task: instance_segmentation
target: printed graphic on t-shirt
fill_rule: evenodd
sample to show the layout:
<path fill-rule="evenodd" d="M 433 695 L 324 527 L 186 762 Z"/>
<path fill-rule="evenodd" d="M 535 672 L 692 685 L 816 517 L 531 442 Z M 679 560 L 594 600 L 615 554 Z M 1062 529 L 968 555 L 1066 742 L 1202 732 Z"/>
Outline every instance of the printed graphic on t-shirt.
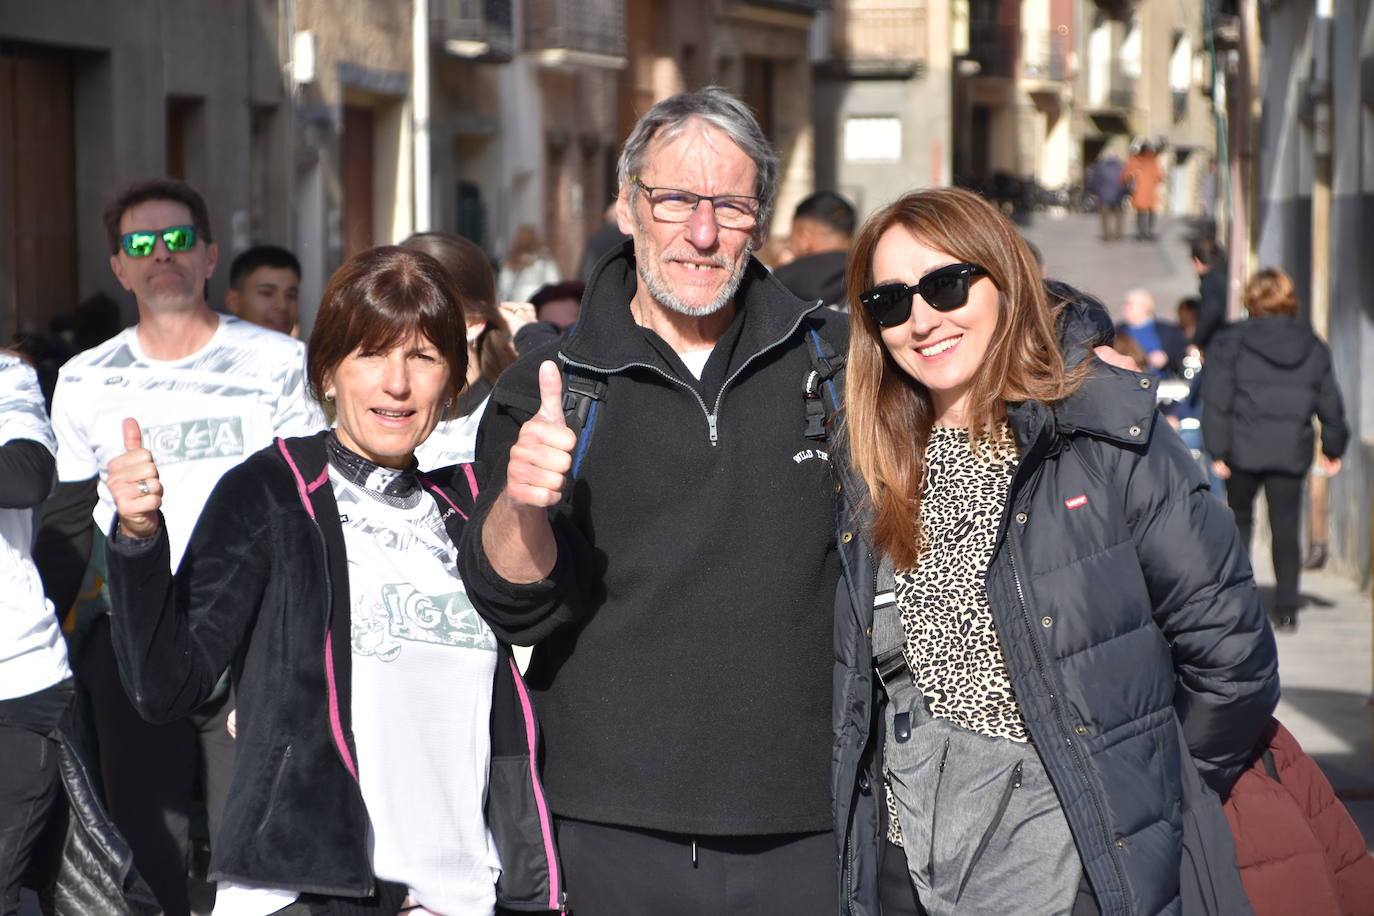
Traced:
<path fill-rule="evenodd" d="M 324 427 L 324 418 L 305 390 L 304 347 L 299 341 L 224 314 L 211 340 L 193 355 L 170 361 L 152 359 L 142 351 L 135 326 L 74 357 L 62 368 L 53 402 L 53 426 L 59 446 L 56 457 L 59 480 L 71 482 L 101 477 L 93 520 L 101 530 L 108 530 L 116 509 L 105 480 L 111 460 L 123 453 L 122 419 L 134 418 L 143 430 L 143 444 L 152 451 L 164 489 L 163 503 L 173 568 L 177 566 L 203 508 L 220 477 L 276 437 L 306 436 Z"/>
<path fill-rule="evenodd" d="M 419 642 L 433 645 L 496 651 L 495 637 L 478 616 L 466 594 L 460 591 L 436 596 L 425 595 L 409 583 L 383 585 L 381 592 L 381 604 L 360 598 L 352 618 L 352 647 L 355 654 L 379 657 L 381 661 L 392 661 L 399 657 L 404 642 Z"/>
<path fill-rule="evenodd" d="M 210 458 L 236 458 L 245 454 L 242 418 L 235 416 L 196 419 L 169 424 L 146 426 L 143 430 L 143 440 L 159 466 Z"/>

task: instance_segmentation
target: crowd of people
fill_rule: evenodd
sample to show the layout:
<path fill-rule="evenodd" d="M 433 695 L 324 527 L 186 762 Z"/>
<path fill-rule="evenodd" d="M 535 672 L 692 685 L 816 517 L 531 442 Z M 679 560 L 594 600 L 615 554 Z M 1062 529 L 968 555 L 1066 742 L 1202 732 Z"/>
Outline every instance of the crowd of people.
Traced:
<path fill-rule="evenodd" d="M 1296 574 L 1280 573 L 1279 607 L 1262 606 L 1247 558 L 1254 490 L 1289 494 L 1316 414 L 1333 474 L 1347 437 L 1325 347 L 1301 322 L 1281 272 L 1261 273 L 1246 290 L 1253 320 L 1217 332 L 1213 249 L 1194 250 L 1204 281 L 1193 338 L 1155 318 L 1148 292 L 1133 293 L 1119 330 L 1091 294 L 1046 279 L 1037 255 L 999 209 L 967 190 L 916 189 L 860 221 L 843 196 L 822 190 L 798 204 L 776 271 L 758 260 L 778 190 L 778 159 L 747 105 L 714 87 L 658 101 L 635 125 L 617 162 L 617 195 L 578 280 L 565 280 L 533 227 L 521 227 L 499 271 L 472 241 L 432 232 L 350 256 L 328 282 L 305 344 L 298 339 L 300 266 L 286 249 L 258 246 L 234 258 L 224 313 L 205 300 L 219 257 L 204 199 L 180 180 L 139 181 L 116 196 L 104 215 L 112 272 L 137 303 L 138 321 L 65 361 L 48 405 L 33 366 L 0 354 L 0 528 L 4 549 L 0 639 L 0 915 L 13 913 L 26 880 L 54 913 L 190 913 L 191 839 L 203 809 L 216 916 L 569 913 L 642 914 L 1265 913 L 1231 808 L 1267 746 L 1303 759 L 1271 717 L 1279 694 L 1274 629 L 1296 615 Z M 1374 901 L 1374 867 L 1352 822 L 1293 800 L 1325 856 L 1289 856 L 1293 886 L 1353 914 Z M 1201 426 L 1233 511 L 1215 497 L 1200 463 L 1157 408 L 1159 387 L 1189 359 L 1189 345 L 1207 347 Z M 104 878 L 76 891 L 57 822 L 102 838 Z M 1305 430 L 1307 438 L 1272 461 L 1257 445 Z M 1252 411 L 1282 401 L 1284 431 L 1258 427 Z M 92 580 L 95 612 L 67 614 Z"/>

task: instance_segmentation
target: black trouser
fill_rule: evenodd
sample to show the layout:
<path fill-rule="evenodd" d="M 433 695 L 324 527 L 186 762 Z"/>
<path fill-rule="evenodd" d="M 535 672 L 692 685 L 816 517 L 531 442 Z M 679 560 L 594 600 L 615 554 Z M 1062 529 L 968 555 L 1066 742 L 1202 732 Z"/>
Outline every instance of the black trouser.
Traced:
<path fill-rule="evenodd" d="M 1099 208 L 1102 236 L 1103 240 L 1117 240 L 1121 238 L 1123 219 L 1123 205 L 1119 203 L 1114 204 L 1100 203 Z"/>
<path fill-rule="evenodd" d="M 189 718 L 196 731 L 200 761 L 200 770 L 211 845 L 219 832 L 233 772 L 235 756 L 235 739 L 228 733 L 227 720 L 236 703 L 232 689 L 223 698 L 200 707 Z"/>
<path fill-rule="evenodd" d="M 1239 533 L 1247 552 L 1251 551 L 1255 498 L 1262 484 L 1267 502 L 1271 535 L 1272 559 L 1276 583 L 1275 607 L 1270 610 L 1274 615 L 1295 615 L 1301 603 L 1299 595 L 1301 502 L 1305 476 L 1273 472 L 1250 472 L 1231 467 L 1231 477 L 1226 482 L 1227 501 L 1234 514 Z"/>
<path fill-rule="evenodd" d="M 145 721 L 130 702 L 121 683 L 112 644 L 108 617 L 103 617 L 93 625 L 77 669 L 78 678 L 88 693 L 99 746 L 101 782 L 109 815 L 133 852 L 135 866 L 169 916 L 189 915 L 188 887 L 189 815 L 196 763 L 196 731 L 189 719 L 159 726 Z"/>
<path fill-rule="evenodd" d="M 832 832 L 799 834 L 728 837 L 699 837 L 560 819 L 557 826 L 558 844 L 572 916 L 698 916 L 729 913 L 733 916 L 809 916 L 833 916 L 839 898 L 834 838 Z"/>
<path fill-rule="evenodd" d="M 44 828 L 59 790 L 58 747 L 53 740 L 32 730 L 16 725 L 0 724 L 0 796 L 0 915 L 9 916 L 17 912 L 20 890 L 38 839 Z"/>
<path fill-rule="evenodd" d="M 1140 209 L 1136 211 L 1137 234 L 1137 238 L 1141 240 L 1148 240 L 1154 238 L 1155 213 L 1152 209 Z"/>

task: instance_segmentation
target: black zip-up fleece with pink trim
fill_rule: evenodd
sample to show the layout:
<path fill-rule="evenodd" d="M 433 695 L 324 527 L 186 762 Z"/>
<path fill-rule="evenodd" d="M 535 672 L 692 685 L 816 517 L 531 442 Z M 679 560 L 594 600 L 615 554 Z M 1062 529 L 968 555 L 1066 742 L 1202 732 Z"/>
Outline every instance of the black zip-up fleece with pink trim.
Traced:
<path fill-rule="evenodd" d="M 112 535 L 108 551 L 113 636 L 122 678 L 136 708 L 152 722 L 182 719 L 211 694 L 221 672 L 230 667 L 237 698 L 237 758 L 220 836 L 213 839 L 210 879 L 333 896 L 368 897 L 375 887 L 367 849 L 368 820 L 357 778 L 350 714 L 351 654 L 348 575 L 342 527 L 327 473 L 326 434 L 277 441 L 223 476 L 206 504 L 176 576 L 171 575 L 165 524 L 146 542 Z M 504 867 L 496 892 L 501 905 L 530 912 L 559 908 L 563 900 L 548 811 L 532 765 L 538 732 L 528 696 L 510 657 L 508 642 L 499 642 L 491 715 L 491 765 L 486 813 Z M 439 507 L 450 539 L 457 544 L 475 499 L 466 465 L 420 475 Z"/>

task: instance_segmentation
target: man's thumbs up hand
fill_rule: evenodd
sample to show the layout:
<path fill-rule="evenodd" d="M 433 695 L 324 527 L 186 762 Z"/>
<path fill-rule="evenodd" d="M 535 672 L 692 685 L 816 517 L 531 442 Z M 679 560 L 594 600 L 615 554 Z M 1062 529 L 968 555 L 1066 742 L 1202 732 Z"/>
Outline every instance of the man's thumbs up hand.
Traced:
<path fill-rule="evenodd" d="M 546 361 L 539 366 L 540 410 L 522 426 L 517 440 L 511 448 L 507 469 L 506 496 L 517 505 L 542 508 L 554 505 L 561 499 L 566 475 L 571 467 L 577 436 L 567 427 L 562 406 L 563 383 L 557 363 Z"/>
<path fill-rule="evenodd" d="M 140 425 L 134 418 L 124 418 L 122 429 L 125 453 L 111 460 L 108 467 L 107 485 L 115 502 L 121 530 L 131 537 L 150 537 L 157 531 L 163 490 L 152 454 L 142 446 Z"/>

